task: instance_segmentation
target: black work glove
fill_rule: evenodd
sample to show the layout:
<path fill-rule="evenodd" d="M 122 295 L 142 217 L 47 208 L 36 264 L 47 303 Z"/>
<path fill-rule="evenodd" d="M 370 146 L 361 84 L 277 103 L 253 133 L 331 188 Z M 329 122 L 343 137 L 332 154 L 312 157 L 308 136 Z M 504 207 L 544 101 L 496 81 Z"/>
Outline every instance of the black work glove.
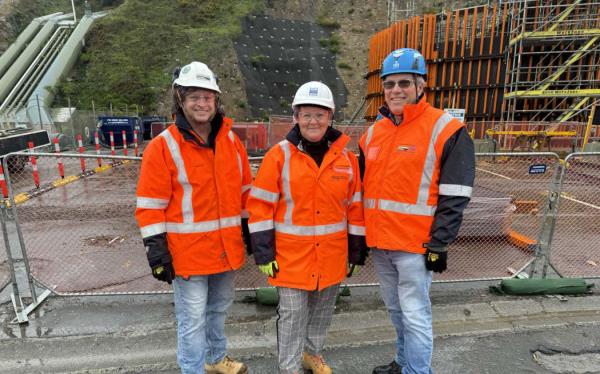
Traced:
<path fill-rule="evenodd" d="M 434 272 L 441 273 L 446 270 L 447 266 L 447 246 L 436 246 L 426 245 L 425 262 L 426 269 Z"/>
<path fill-rule="evenodd" d="M 171 284 L 175 276 L 174 268 L 172 262 L 172 257 L 168 249 L 166 237 L 166 234 L 163 233 L 144 239 L 144 244 L 146 248 L 148 262 L 152 271 L 152 275 L 157 279 Z"/>
<path fill-rule="evenodd" d="M 369 249 L 366 244 L 366 238 L 362 235 L 358 235 L 348 234 L 348 254 L 349 260 L 347 261 L 351 264 L 360 265 L 364 265 L 369 252 Z"/>
<path fill-rule="evenodd" d="M 252 255 L 253 253 L 250 236 L 248 222 L 249 218 L 242 218 L 242 225 L 241 223 L 242 228 L 242 232 L 243 240 L 245 244 L 246 252 L 248 255 Z"/>

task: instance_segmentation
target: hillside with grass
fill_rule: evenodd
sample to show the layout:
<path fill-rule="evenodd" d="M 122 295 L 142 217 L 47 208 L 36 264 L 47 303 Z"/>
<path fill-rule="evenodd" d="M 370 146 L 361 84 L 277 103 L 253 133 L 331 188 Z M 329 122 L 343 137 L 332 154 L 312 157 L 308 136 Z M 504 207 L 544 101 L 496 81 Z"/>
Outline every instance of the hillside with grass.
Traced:
<path fill-rule="evenodd" d="M 136 107 L 144 114 L 169 115 L 171 102 L 170 87 L 173 69 L 194 60 L 206 62 L 219 76 L 226 112 L 238 120 L 256 120 L 249 107 L 244 77 L 239 66 L 234 44 L 240 38 L 242 20 L 249 16 L 265 15 L 270 17 L 314 23 L 331 31 L 330 36 L 313 41 L 335 55 L 335 68 L 347 90 L 347 98 L 342 118 L 348 118 L 360 104 L 366 92 L 364 76 L 368 69 L 368 43 L 371 35 L 387 26 L 387 1 L 381 0 L 367 2 L 351 0 L 335 1 L 329 0 L 89 0 L 92 11 L 108 11 L 108 15 L 97 21 L 87 38 L 85 47 L 74 69 L 56 90 L 55 106 L 67 106 L 68 102 L 79 109 Z M 4 7 L 4 20 L 0 29 L 9 43 L 35 17 L 58 11 L 71 12 L 71 0 L 14 0 L 12 8 Z M 83 13 L 84 0 L 75 0 L 78 15 Z M 291 40 L 286 48 L 294 49 L 297 45 Z M 442 7 L 433 1 L 423 5 Z M 284 100 L 291 102 L 291 97 Z"/>

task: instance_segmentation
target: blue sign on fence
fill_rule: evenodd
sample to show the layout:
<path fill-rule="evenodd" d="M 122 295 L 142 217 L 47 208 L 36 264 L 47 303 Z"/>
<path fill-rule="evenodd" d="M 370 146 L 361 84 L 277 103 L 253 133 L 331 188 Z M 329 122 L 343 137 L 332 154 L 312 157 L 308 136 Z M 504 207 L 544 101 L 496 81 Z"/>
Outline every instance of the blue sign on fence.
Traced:
<path fill-rule="evenodd" d="M 545 164 L 534 164 L 529 166 L 529 174 L 543 174 L 545 173 L 547 169 L 547 165 Z"/>

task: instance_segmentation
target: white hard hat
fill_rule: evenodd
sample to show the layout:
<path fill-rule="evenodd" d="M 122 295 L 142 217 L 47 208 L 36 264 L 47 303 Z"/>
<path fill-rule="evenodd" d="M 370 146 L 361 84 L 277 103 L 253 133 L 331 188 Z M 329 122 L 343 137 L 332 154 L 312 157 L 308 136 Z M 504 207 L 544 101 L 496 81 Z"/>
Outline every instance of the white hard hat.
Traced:
<path fill-rule="evenodd" d="M 173 85 L 176 85 L 186 87 L 195 87 L 207 89 L 221 93 L 214 74 L 205 63 L 194 61 L 189 64 L 182 67 L 177 78 L 173 81 Z"/>
<path fill-rule="evenodd" d="M 315 105 L 328 108 L 335 112 L 335 106 L 332 93 L 328 86 L 321 82 L 317 81 L 311 81 L 300 86 L 295 95 L 292 105 L 292 109 L 294 109 L 300 105 Z"/>

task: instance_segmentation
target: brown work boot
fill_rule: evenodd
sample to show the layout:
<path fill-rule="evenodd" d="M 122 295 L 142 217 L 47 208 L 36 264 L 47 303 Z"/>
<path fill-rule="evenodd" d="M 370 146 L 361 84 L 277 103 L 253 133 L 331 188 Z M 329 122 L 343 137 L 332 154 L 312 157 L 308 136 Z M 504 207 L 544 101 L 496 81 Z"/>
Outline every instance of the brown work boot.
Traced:
<path fill-rule="evenodd" d="M 224 359 L 217 363 L 213 364 L 209 364 L 205 363 L 205 372 L 208 374 L 242 374 L 247 373 L 248 370 L 246 365 L 242 363 L 233 360 L 227 356 L 225 356 Z"/>
<path fill-rule="evenodd" d="M 318 355 L 312 355 L 308 353 L 304 352 L 303 354 L 302 365 L 303 369 L 307 370 L 311 370 L 313 374 L 332 374 L 332 370 L 325 362 L 322 356 Z"/>

